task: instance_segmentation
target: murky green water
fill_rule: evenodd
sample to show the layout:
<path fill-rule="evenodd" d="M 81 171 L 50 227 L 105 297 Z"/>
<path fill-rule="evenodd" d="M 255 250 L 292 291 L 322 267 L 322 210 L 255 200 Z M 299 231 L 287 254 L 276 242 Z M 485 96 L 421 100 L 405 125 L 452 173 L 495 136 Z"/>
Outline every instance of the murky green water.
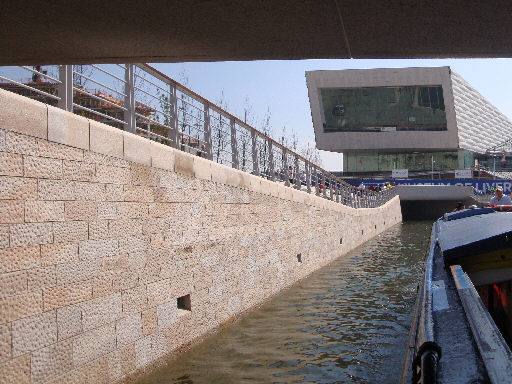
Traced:
<path fill-rule="evenodd" d="M 198 384 L 209 383 L 395 383 L 400 373 L 417 286 L 421 276 L 431 229 L 431 222 L 410 222 L 398 225 L 351 252 L 343 260 L 339 260 L 317 272 L 235 323 L 184 354 L 165 367 L 142 379 L 140 383 Z"/>

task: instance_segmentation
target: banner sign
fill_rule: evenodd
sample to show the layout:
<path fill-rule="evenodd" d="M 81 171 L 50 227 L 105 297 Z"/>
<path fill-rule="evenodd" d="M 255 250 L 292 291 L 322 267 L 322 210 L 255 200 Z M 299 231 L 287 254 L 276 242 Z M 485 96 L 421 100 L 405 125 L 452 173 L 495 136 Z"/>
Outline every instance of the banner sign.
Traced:
<path fill-rule="evenodd" d="M 408 178 L 408 169 L 393 169 L 392 172 L 392 178 L 396 179 L 397 178 L 405 179 Z"/>
<path fill-rule="evenodd" d="M 455 170 L 455 178 L 458 179 L 471 179 L 473 175 L 473 171 L 470 169 L 465 169 L 461 170 Z"/>
<path fill-rule="evenodd" d="M 366 187 L 373 185 L 388 183 L 398 185 L 446 185 L 469 186 L 473 186 L 475 189 L 475 194 L 489 194 L 499 186 L 503 188 L 505 194 L 510 194 L 512 191 L 512 180 L 505 180 L 465 179 L 447 180 L 415 179 L 402 180 L 392 179 L 386 179 L 380 180 L 364 179 L 363 181 Z M 361 184 L 361 179 L 345 179 L 346 182 L 357 187 Z"/>

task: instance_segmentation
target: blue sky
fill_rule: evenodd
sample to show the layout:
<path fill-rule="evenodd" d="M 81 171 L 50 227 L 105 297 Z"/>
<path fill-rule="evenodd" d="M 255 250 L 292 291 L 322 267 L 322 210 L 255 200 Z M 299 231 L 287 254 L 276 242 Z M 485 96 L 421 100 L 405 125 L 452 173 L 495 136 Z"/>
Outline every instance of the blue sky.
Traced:
<path fill-rule="evenodd" d="M 188 87 L 214 102 L 219 102 L 222 92 L 229 112 L 242 118 L 247 98 L 258 128 L 268 109 L 270 109 L 272 125 L 276 134 L 282 132 L 282 127 L 286 126 L 288 132 L 295 131 L 301 142 L 314 141 L 314 136 L 304 71 L 315 70 L 332 70 L 370 68 L 444 66 L 450 66 L 510 119 L 512 120 L 512 59 L 437 59 L 363 60 L 353 59 L 349 60 L 312 60 L 278 61 L 226 62 L 198 63 L 152 64 L 164 73 L 180 82 L 188 79 Z M 331 171 L 341 169 L 341 160 L 338 154 L 322 153 L 323 166 Z"/>

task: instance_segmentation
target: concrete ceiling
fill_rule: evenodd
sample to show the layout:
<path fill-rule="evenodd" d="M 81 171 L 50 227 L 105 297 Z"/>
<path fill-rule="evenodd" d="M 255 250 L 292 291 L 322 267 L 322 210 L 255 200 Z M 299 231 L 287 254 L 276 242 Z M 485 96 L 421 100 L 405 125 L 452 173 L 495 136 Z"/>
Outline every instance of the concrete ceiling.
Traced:
<path fill-rule="evenodd" d="M 280 59 L 341 58 L 512 57 L 512 0 L 481 1 L 461 0 L 188 0 L 106 0 L 98 1 L 42 0 L 36 1 L 4 0 L 0 9 L 0 65 L 96 63 L 109 62 L 175 62 Z"/>

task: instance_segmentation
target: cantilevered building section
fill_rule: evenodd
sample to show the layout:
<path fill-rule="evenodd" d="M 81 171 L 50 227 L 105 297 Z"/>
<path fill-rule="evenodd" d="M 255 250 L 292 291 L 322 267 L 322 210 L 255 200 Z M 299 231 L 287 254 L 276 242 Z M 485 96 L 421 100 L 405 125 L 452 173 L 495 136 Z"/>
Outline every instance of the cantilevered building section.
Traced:
<path fill-rule="evenodd" d="M 469 169 L 487 162 L 486 150 L 512 137 L 512 122 L 449 67 L 428 68 L 375 69 L 365 70 L 317 71 L 306 72 L 307 84 L 317 145 L 319 149 L 344 153 L 344 172 L 384 172 L 406 168 L 410 171 L 431 171 L 433 159 L 437 170 Z"/>

